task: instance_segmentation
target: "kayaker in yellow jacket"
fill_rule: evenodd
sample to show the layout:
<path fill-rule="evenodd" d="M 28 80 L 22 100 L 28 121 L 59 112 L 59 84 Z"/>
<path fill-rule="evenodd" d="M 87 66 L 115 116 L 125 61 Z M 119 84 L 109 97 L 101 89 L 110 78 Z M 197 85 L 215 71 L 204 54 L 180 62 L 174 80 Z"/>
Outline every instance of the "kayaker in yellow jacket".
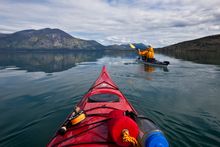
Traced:
<path fill-rule="evenodd" d="M 141 57 L 142 55 L 142 60 L 145 60 L 149 62 L 153 62 L 155 60 L 154 57 L 154 49 L 150 46 L 149 46 L 143 51 L 138 50 L 138 53 Z"/>

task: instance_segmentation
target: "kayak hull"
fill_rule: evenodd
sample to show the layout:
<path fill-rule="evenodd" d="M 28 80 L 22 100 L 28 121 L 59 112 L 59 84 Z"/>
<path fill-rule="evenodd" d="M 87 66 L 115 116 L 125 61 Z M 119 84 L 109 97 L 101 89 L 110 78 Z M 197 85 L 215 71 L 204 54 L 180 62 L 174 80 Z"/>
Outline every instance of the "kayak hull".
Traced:
<path fill-rule="evenodd" d="M 151 66 L 160 67 L 166 67 L 170 64 L 168 62 L 164 62 L 166 63 L 158 61 L 155 63 L 144 61 L 141 59 L 137 59 L 137 62 L 140 63 Z"/>

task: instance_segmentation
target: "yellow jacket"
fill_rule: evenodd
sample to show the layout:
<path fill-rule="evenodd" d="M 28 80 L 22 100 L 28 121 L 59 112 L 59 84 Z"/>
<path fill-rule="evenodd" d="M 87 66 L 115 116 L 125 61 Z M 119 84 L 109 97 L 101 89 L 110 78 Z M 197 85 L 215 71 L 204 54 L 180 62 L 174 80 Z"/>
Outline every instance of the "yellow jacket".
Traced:
<path fill-rule="evenodd" d="M 148 50 L 149 50 L 147 56 L 147 58 L 151 58 L 150 59 L 154 58 L 154 50 L 151 46 Z"/>
<path fill-rule="evenodd" d="M 149 58 L 151 58 L 149 59 L 154 58 L 154 50 L 151 46 L 150 48 L 145 49 L 147 50 L 142 51 L 138 51 L 138 54 L 142 56 L 146 56 L 147 60 Z"/>
<path fill-rule="evenodd" d="M 140 51 L 139 49 L 138 54 L 142 56 L 147 56 L 148 52 L 148 50 Z"/>

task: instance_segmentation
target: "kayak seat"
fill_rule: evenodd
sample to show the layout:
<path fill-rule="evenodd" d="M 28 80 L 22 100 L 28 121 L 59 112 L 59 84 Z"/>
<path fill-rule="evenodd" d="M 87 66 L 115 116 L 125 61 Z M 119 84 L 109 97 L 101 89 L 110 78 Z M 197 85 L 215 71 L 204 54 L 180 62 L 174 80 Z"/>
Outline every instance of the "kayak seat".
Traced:
<path fill-rule="evenodd" d="M 97 94 L 93 95 L 88 98 L 88 102 L 92 102 L 90 103 L 97 102 L 119 102 L 119 97 L 115 94 Z"/>

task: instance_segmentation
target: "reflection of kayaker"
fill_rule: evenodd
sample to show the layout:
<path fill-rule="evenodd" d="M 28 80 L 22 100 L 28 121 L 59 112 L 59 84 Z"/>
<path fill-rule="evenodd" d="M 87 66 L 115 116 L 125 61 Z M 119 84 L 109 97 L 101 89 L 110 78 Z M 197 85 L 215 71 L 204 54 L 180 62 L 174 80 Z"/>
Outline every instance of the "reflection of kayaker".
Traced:
<path fill-rule="evenodd" d="M 145 71 L 149 73 L 151 73 L 155 71 L 155 67 L 149 65 L 145 65 L 144 68 Z"/>
<path fill-rule="evenodd" d="M 74 109 L 60 128 L 60 129 L 51 140 L 47 146 L 50 147 L 68 147 L 72 146 L 87 147 L 92 147 L 96 146 L 103 147 L 128 146 L 153 147 L 159 146 L 164 147 L 168 147 L 169 145 L 164 135 L 157 125 L 150 119 L 146 117 L 139 115 L 119 89 L 115 83 L 113 82 L 104 66 L 101 73 L 99 77 L 92 86 L 89 91 L 85 94 L 83 98 Z"/>

